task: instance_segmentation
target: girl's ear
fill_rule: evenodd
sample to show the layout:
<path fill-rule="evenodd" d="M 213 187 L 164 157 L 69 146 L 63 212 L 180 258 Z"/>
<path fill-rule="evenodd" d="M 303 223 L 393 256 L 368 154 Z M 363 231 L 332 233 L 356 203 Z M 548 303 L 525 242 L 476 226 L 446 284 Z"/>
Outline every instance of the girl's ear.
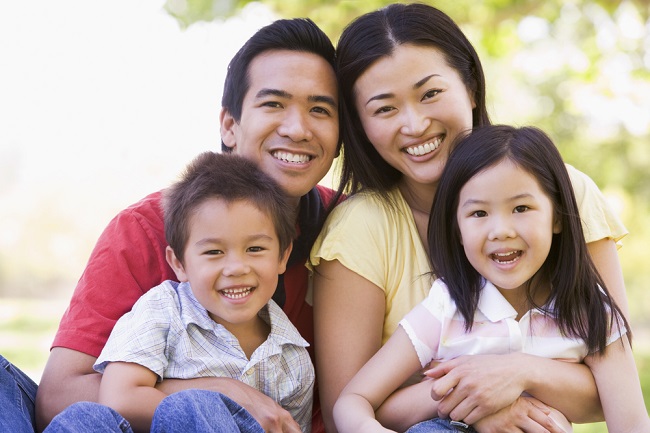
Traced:
<path fill-rule="evenodd" d="M 166 246 L 166 259 L 171 268 L 173 269 L 177 277 L 180 282 L 187 282 L 188 278 L 183 265 L 181 261 L 177 257 L 173 250 L 170 246 Z"/>

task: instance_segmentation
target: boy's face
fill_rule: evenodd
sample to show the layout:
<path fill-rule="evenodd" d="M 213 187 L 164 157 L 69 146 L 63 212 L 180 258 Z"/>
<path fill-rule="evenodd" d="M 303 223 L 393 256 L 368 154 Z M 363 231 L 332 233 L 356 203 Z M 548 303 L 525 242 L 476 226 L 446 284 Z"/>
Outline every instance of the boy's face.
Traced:
<path fill-rule="evenodd" d="M 323 178 L 330 168 L 337 151 L 339 131 L 337 82 L 333 69 L 321 56 L 311 53 L 283 50 L 272 50 L 260 54 L 250 63 L 248 72 L 250 85 L 242 103 L 242 113 L 238 123 L 225 109 L 221 115 L 221 133 L 223 142 L 235 152 L 256 162 L 262 170 L 275 179 L 290 196 L 297 200 L 308 192 Z"/>
<path fill-rule="evenodd" d="M 185 248 L 184 265 L 177 260 L 172 250 L 168 247 L 168 260 L 180 281 L 189 281 L 195 297 L 208 312 L 211 318 L 233 332 L 254 324 L 259 320 L 258 313 L 268 302 L 276 289 L 279 274 L 284 273 L 291 248 L 281 254 L 277 235 L 272 219 L 250 202 L 242 200 L 229 203 L 221 199 L 211 198 L 199 205 L 194 211 L 189 221 L 189 238 Z"/>

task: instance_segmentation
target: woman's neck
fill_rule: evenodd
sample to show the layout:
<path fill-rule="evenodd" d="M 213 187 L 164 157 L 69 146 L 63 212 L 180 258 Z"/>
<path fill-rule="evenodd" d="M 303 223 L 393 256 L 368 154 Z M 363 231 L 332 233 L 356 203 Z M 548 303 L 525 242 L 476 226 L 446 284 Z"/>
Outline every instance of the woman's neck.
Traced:
<path fill-rule="evenodd" d="M 421 243 L 427 254 L 429 254 L 429 249 L 427 235 L 429 218 L 432 205 L 436 190 L 436 186 L 409 183 L 402 181 L 397 185 L 404 199 L 411 210 Z"/>
<path fill-rule="evenodd" d="M 437 184 L 433 185 L 419 184 L 403 179 L 398 183 L 398 187 L 407 204 L 415 214 L 417 213 L 429 216 L 437 187 Z"/>

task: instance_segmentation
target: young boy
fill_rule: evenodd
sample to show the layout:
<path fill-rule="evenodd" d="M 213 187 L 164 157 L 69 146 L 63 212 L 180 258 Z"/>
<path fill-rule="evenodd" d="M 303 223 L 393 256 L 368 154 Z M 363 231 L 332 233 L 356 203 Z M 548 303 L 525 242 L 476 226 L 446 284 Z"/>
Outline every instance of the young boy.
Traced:
<path fill-rule="evenodd" d="M 157 408 L 166 395 L 155 388 L 156 383 L 167 378 L 228 377 L 242 381 L 266 394 L 291 413 L 303 432 L 310 431 L 313 392 L 315 376 L 305 341 L 271 297 L 276 289 L 279 274 L 284 273 L 295 235 L 295 208 L 275 181 L 257 168 L 255 164 L 239 156 L 207 152 L 200 155 L 189 165 L 181 179 L 166 191 L 163 199 L 165 232 L 168 243 L 166 258 L 181 283 L 166 281 L 144 294 L 129 312 L 118 321 L 94 368 L 103 374 L 98 402 L 113 409 L 129 421 L 134 430 L 149 431 Z M 223 423 L 208 413 L 203 415 L 214 425 Z"/>

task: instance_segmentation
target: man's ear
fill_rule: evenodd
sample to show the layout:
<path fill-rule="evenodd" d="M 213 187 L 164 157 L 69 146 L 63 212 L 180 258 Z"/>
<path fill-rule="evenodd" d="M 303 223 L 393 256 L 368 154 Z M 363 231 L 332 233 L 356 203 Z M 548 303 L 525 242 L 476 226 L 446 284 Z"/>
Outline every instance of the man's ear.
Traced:
<path fill-rule="evenodd" d="M 293 243 L 291 243 L 284 252 L 281 257 L 278 269 L 278 274 L 282 274 L 286 271 L 286 267 L 293 247 Z"/>
<path fill-rule="evenodd" d="M 183 265 L 176 255 L 171 247 L 167 245 L 166 250 L 166 258 L 167 262 L 174 271 L 177 277 L 180 282 L 187 282 L 188 278 Z"/>
<path fill-rule="evenodd" d="M 238 124 L 231 114 L 228 109 L 222 107 L 220 114 L 220 130 L 222 142 L 224 145 L 231 149 L 234 149 L 236 145 L 236 128 L 238 128 Z"/>

